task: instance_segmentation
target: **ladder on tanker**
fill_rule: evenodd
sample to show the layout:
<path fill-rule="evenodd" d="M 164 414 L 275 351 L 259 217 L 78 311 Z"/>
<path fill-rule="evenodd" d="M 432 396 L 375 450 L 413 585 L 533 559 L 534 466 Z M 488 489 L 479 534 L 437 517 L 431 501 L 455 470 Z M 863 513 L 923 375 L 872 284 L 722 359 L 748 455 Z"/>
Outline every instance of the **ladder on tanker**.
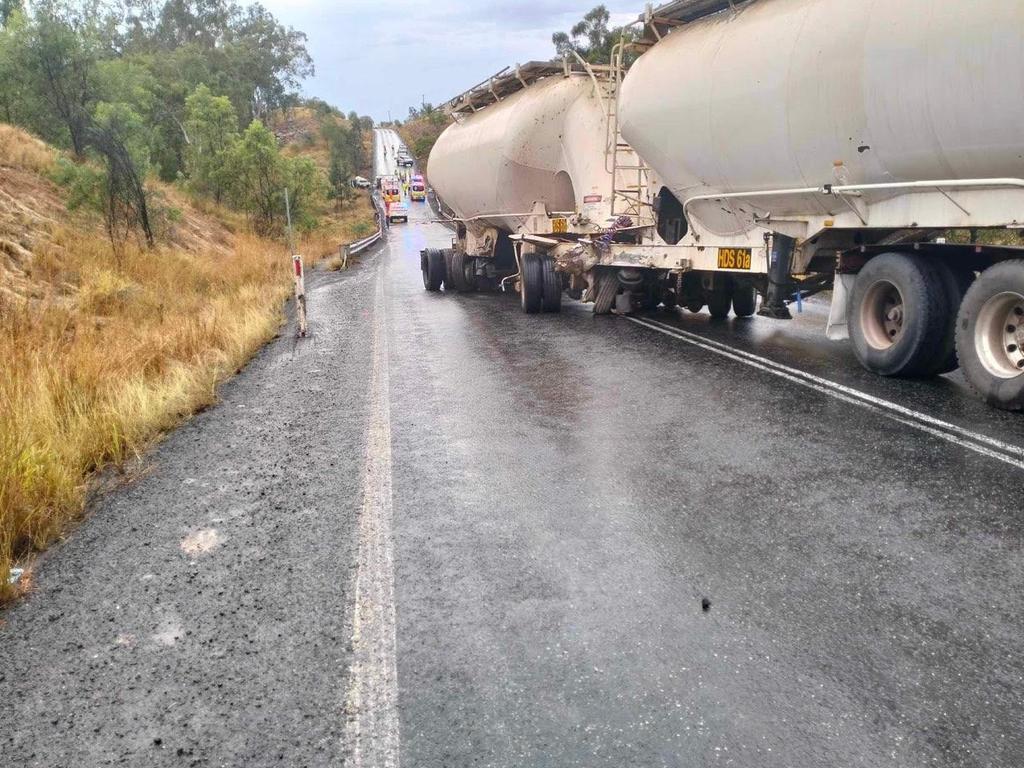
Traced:
<path fill-rule="evenodd" d="M 653 207 L 650 198 L 650 183 L 651 169 L 622 137 L 619 121 L 618 99 L 621 85 L 625 72 L 623 43 L 619 42 L 612 49 L 611 61 L 604 80 L 606 127 L 605 169 L 612 175 L 613 183 L 611 205 L 611 213 L 614 218 L 625 216 L 631 218 L 635 227 L 655 226 Z"/>

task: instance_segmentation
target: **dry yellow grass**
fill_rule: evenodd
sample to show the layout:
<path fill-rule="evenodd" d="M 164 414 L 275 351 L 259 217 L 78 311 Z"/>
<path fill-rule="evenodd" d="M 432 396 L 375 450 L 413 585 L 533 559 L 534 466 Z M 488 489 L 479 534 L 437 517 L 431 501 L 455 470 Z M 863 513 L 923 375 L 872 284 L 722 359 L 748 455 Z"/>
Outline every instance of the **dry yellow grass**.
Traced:
<path fill-rule="evenodd" d="M 279 244 L 239 236 L 232 252 L 213 257 L 176 250 L 132 251 L 115 264 L 103 238 L 64 231 L 75 244 L 52 259 L 37 253 L 37 267 L 53 285 L 73 283 L 77 289 L 71 298 L 57 292 L 43 300 L 0 303 L 0 577 L 0 600 L 13 594 L 5 579 L 13 558 L 47 545 L 82 511 L 89 474 L 104 466 L 118 466 L 135 455 L 153 439 L 214 399 L 216 384 L 239 368 L 279 327 L 282 303 L 290 288 L 288 261 Z"/>
<path fill-rule="evenodd" d="M 284 243 L 245 235 L 242 219 L 211 205 L 196 205 L 172 188 L 164 188 L 165 196 L 184 213 L 167 245 L 152 251 L 130 248 L 117 260 L 97 223 L 66 216 L 61 191 L 43 177 L 56 156 L 50 148 L 17 129 L 0 124 L 0 191 L 11 204 L 0 208 L 0 289 L 0 603 L 17 593 L 6 577 L 13 562 L 49 544 L 82 514 L 92 474 L 101 468 L 121 466 L 162 434 L 216 398 L 216 385 L 241 367 L 280 327 L 283 303 L 291 289 L 290 261 Z M 362 197 L 328 225 L 298 244 L 310 265 L 372 222 L 370 202 Z"/>
<path fill-rule="evenodd" d="M 374 209 L 367 191 L 360 191 L 356 199 L 347 203 L 342 210 L 332 213 L 325 225 L 308 236 L 303 245 L 305 252 L 319 258 L 327 258 L 326 267 L 334 272 L 343 266 L 338 255 L 340 244 L 353 242 L 375 232 Z"/>
<path fill-rule="evenodd" d="M 57 151 L 42 141 L 34 137 L 25 131 L 11 125 L 0 123 L 0 163 L 12 167 L 39 173 L 47 173 L 53 166 L 57 157 Z"/>

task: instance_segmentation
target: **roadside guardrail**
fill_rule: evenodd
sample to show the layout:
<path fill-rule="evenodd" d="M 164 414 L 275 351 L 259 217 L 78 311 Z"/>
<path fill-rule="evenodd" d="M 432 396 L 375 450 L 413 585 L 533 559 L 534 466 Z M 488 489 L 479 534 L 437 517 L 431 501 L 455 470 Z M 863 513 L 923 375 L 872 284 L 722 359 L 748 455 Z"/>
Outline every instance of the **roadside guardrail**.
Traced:
<path fill-rule="evenodd" d="M 362 252 L 382 239 L 385 226 L 385 214 L 379 197 L 375 194 L 371 194 L 371 200 L 375 210 L 375 217 L 377 228 L 375 232 L 355 242 L 341 245 L 339 250 L 343 269 L 347 269 L 349 257 Z"/>

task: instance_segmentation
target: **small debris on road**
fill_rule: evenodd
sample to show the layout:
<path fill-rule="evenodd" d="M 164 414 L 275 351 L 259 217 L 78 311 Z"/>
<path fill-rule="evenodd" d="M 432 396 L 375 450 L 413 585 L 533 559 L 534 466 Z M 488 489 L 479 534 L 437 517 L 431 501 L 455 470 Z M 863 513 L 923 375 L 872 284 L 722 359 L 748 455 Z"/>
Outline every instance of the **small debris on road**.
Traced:
<path fill-rule="evenodd" d="M 211 528 L 197 531 L 185 537 L 180 544 L 181 549 L 188 555 L 193 556 L 200 554 L 205 554 L 217 547 L 220 542 L 220 537 L 216 530 Z"/>

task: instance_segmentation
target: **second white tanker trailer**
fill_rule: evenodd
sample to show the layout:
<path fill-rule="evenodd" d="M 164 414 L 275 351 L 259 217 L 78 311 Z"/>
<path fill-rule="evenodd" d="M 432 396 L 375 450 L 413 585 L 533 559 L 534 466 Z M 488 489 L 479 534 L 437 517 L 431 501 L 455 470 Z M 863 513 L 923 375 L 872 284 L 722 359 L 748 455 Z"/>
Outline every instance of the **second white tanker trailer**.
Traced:
<path fill-rule="evenodd" d="M 523 236 L 549 246 L 603 234 L 612 213 L 610 193 L 614 176 L 606 164 L 609 100 L 613 95 L 606 76 L 599 81 L 591 68 L 582 64 L 535 62 L 500 72 L 447 104 L 454 121 L 436 141 L 428 161 L 428 178 L 437 195 L 457 214 L 457 239 L 451 251 L 426 251 L 421 255 L 425 287 L 436 291 L 443 285 L 458 290 L 472 290 L 483 285 L 512 282 L 519 292 L 525 312 L 559 311 L 564 280 L 555 271 L 555 260 L 534 253 L 532 245 L 524 247 Z"/>
<path fill-rule="evenodd" d="M 492 105 L 476 105 L 441 137 L 430 163 L 431 182 L 463 221 L 453 253 L 466 250 L 467 199 L 489 200 L 488 222 L 513 246 L 507 268 L 528 294 L 536 263 L 553 291 L 554 277 L 573 290 L 583 288 L 599 312 L 641 304 L 708 308 L 713 316 L 753 314 L 759 294 L 761 315 L 786 320 L 793 294 L 833 289 L 828 334 L 833 339 L 849 338 L 863 366 L 886 376 L 929 376 L 961 367 L 971 385 L 992 405 L 1009 409 L 1024 409 L 1024 252 L 990 233 L 1024 228 L 1024 3 L 995 0 L 955 3 L 914 0 L 856 3 L 845 0 L 678 0 L 643 14 L 643 52 L 621 80 L 618 65 L 586 72 L 605 116 L 600 147 L 589 146 L 604 170 L 603 189 L 574 190 L 575 208 L 554 212 L 552 187 L 532 186 L 525 174 L 515 202 L 530 199 L 539 218 L 502 221 L 494 176 L 474 175 L 471 127 L 508 98 L 496 91 Z M 456 194 L 446 176 L 459 173 L 448 145 L 449 133 L 460 140 L 465 187 Z M 546 149 L 555 155 L 569 148 L 562 133 Z M 583 199 L 600 200 L 604 207 L 586 215 Z M 557 228 L 548 222 L 581 220 L 589 226 Z M 523 94 L 538 86 L 524 80 Z"/>

